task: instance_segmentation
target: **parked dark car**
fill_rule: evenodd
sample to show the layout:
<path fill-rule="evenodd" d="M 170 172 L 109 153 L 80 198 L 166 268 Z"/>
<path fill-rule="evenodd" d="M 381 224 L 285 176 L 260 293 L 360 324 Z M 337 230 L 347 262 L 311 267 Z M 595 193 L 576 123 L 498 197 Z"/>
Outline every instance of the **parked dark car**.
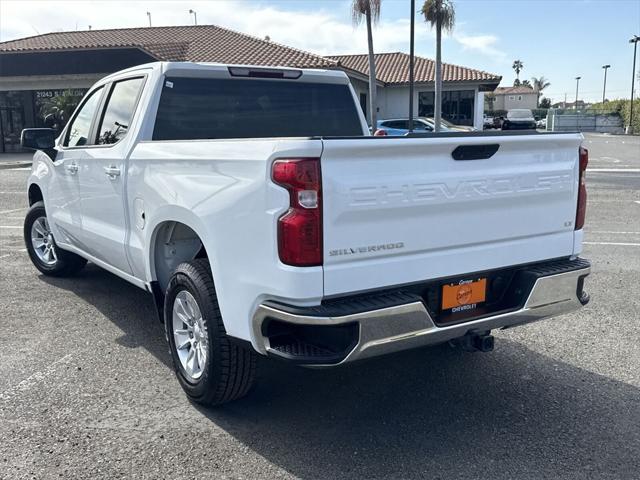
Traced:
<path fill-rule="evenodd" d="M 506 118 L 502 118 L 501 123 L 501 130 L 520 130 L 524 129 L 529 130 L 536 130 L 536 122 L 531 110 L 525 109 L 514 109 L 508 111 Z"/>

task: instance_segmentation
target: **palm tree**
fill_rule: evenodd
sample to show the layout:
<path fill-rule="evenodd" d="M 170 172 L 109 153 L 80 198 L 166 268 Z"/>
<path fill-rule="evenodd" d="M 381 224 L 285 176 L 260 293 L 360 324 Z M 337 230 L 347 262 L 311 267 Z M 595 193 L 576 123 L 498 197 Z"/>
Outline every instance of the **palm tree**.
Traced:
<path fill-rule="evenodd" d="M 368 48 L 369 76 L 369 117 L 371 124 L 372 130 L 375 131 L 377 127 L 377 115 L 376 84 L 375 61 L 372 34 L 372 25 L 377 23 L 380 16 L 381 0 L 353 0 L 351 9 L 353 25 L 359 25 L 364 18 L 367 26 Z"/>
<path fill-rule="evenodd" d="M 536 77 L 532 77 L 531 81 L 534 89 L 537 93 L 537 101 L 539 107 L 540 98 L 543 90 L 550 86 L 551 85 L 544 76 L 542 76 L 538 78 Z"/>
<path fill-rule="evenodd" d="M 436 31 L 436 53 L 435 86 L 434 119 L 435 132 L 439 132 L 441 127 L 442 84 L 442 65 L 441 56 L 442 30 L 449 32 L 454 28 L 455 22 L 455 10 L 451 0 L 425 0 L 421 10 L 426 22 L 430 23 L 432 29 L 435 25 Z"/>
<path fill-rule="evenodd" d="M 513 63 L 512 67 L 515 71 L 517 76 L 516 83 L 513 84 L 515 85 L 520 85 L 519 74 L 522 69 L 523 71 L 524 66 L 523 62 L 520 60 L 515 60 Z"/>

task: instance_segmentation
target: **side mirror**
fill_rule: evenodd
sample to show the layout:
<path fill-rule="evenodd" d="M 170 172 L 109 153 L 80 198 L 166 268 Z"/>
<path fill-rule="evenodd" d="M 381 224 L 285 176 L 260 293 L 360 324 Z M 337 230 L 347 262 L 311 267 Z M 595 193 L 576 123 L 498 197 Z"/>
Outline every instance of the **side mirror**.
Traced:
<path fill-rule="evenodd" d="M 28 129 L 23 129 L 21 135 L 21 146 L 24 148 L 38 150 L 48 150 L 54 148 L 55 144 L 55 132 L 53 129 L 45 128 L 32 128 Z"/>

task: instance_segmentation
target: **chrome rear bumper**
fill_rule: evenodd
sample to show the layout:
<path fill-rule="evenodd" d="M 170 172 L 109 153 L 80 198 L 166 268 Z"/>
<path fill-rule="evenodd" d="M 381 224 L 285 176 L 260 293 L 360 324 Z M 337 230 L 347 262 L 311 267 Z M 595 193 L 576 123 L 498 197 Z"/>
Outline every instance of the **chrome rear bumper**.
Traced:
<path fill-rule="evenodd" d="M 297 325 L 343 325 L 356 323 L 360 329 L 357 342 L 340 361 L 329 363 L 323 366 L 330 366 L 416 347 L 437 344 L 461 337 L 471 331 L 485 331 L 502 328 L 507 328 L 556 316 L 574 311 L 588 302 L 588 296 L 582 290 L 582 279 L 590 273 L 590 266 L 554 275 L 543 276 L 537 279 L 526 300 L 523 307 L 518 310 L 451 325 L 437 325 L 428 312 L 423 302 L 419 301 L 374 310 L 339 316 L 320 316 L 291 313 L 270 305 L 260 305 L 253 318 L 253 330 L 256 349 L 261 353 L 286 358 L 283 354 L 270 346 L 269 340 L 262 332 L 262 323 L 269 318 Z"/>

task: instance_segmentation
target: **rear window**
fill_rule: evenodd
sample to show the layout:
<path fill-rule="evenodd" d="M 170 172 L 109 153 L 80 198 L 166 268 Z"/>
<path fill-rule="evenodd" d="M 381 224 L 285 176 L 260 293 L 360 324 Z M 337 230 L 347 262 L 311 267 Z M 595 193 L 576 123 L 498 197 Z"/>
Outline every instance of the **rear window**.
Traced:
<path fill-rule="evenodd" d="M 522 110 L 512 110 L 508 111 L 507 116 L 509 118 L 520 119 L 527 118 L 531 118 L 533 115 L 531 110 L 524 110 L 520 109 Z"/>
<path fill-rule="evenodd" d="M 179 140 L 204 139 L 328 136 L 354 136 L 363 135 L 362 127 L 351 92 L 347 85 L 324 84 L 277 80 L 202 79 L 197 78 L 167 77 L 162 92 L 153 135 L 153 140 Z"/>

